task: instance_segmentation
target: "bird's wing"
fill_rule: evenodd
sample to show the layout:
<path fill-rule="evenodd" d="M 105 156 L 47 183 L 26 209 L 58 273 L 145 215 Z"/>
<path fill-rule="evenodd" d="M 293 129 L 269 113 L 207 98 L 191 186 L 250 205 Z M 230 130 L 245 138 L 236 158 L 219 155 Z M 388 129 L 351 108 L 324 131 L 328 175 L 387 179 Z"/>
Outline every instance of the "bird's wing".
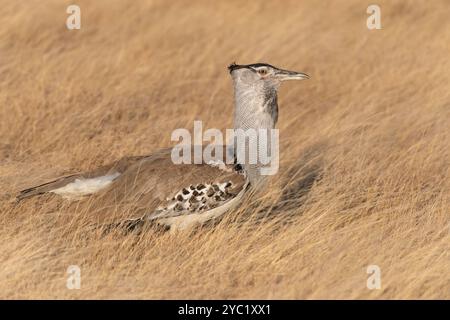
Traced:
<path fill-rule="evenodd" d="M 142 159 L 134 164 L 119 177 L 111 187 L 99 193 L 97 206 L 110 207 L 109 211 L 99 210 L 97 217 L 102 220 L 107 221 L 111 219 L 116 220 L 143 218 L 154 219 L 201 213 L 224 205 L 237 196 L 246 186 L 247 181 L 245 176 L 235 170 L 233 165 L 199 164 L 173 164 L 171 157 L 170 150 L 163 150 Z M 117 214 L 113 215 L 109 214 L 113 208 Z M 123 212 L 127 212 L 123 217 Z"/>
<path fill-rule="evenodd" d="M 24 190 L 18 195 L 19 199 L 54 191 L 74 183 L 79 179 L 88 179 L 120 173 L 114 179 L 110 185 L 76 204 L 78 211 L 85 205 L 92 214 L 92 221 L 98 223 L 113 223 L 145 217 L 151 220 L 155 219 L 202 213 L 225 205 L 235 198 L 246 187 L 247 183 L 245 176 L 235 170 L 233 165 L 218 164 L 174 164 L 171 158 L 171 149 L 165 149 L 146 156 L 125 158 L 115 163 L 85 174 L 79 174 L 63 177 L 42 185 Z"/>

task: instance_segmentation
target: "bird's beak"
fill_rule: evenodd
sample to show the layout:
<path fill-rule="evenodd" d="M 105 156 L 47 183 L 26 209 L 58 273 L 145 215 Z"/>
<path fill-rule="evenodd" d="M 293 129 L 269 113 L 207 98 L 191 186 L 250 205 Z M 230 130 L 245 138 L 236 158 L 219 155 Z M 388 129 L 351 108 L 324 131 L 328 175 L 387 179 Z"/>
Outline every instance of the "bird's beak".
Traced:
<path fill-rule="evenodd" d="M 292 80 L 303 80 L 311 78 L 306 74 L 305 73 L 292 71 L 284 70 L 279 69 L 276 73 L 276 75 L 281 81 Z"/>

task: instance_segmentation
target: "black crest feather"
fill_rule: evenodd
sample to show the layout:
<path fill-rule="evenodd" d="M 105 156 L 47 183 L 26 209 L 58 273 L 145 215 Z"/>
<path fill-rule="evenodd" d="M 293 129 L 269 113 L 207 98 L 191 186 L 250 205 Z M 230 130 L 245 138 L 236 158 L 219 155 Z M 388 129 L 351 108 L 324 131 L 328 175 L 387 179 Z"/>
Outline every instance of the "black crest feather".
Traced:
<path fill-rule="evenodd" d="M 244 65 L 239 65 L 234 62 L 228 66 L 228 69 L 231 74 L 233 70 L 244 68 L 256 68 L 264 66 L 269 67 L 276 69 L 276 67 L 266 63 L 259 63 Z"/>
<path fill-rule="evenodd" d="M 230 73 L 236 69 L 240 68 L 238 67 L 240 66 L 235 63 L 237 62 L 234 62 L 228 66 L 228 69 Z"/>

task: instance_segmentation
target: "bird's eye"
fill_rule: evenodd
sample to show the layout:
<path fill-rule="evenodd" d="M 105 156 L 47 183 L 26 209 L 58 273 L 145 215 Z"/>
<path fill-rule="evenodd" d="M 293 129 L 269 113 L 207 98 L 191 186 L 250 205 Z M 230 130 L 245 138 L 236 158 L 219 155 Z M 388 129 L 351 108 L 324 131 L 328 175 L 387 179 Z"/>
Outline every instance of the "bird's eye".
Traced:
<path fill-rule="evenodd" d="M 267 74 L 267 70 L 265 69 L 259 69 L 258 72 L 260 75 L 266 75 Z"/>

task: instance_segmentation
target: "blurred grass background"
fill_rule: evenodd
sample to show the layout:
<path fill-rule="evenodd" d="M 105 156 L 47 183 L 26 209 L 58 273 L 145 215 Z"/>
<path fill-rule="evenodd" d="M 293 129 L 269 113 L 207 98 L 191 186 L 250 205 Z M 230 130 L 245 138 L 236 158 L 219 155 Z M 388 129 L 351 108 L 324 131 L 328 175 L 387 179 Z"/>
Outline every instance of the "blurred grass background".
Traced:
<path fill-rule="evenodd" d="M 0 1 L 0 247 L 0 297 L 5 298 L 260 298 L 285 299 L 450 298 L 449 254 L 450 174 L 450 9 L 448 1 L 380 1 L 382 30 L 368 30 L 366 25 L 368 1 L 189 1 L 76 1 L 81 8 L 81 30 L 66 30 L 68 1 L 38 1 Z M 281 169 L 264 194 L 246 200 L 240 208 L 228 214 L 218 226 L 174 235 L 150 232 L 126 234 L 91 231 L 88 212 L 74 209 L 55 197 L 45 196 L 14 205 L 11 201 L 19 189 L 64 174 L 91 169 L 128 155 L 148 154 L 154 150 L 173 145 L 169 136 L 174 128 L 192 128 L 194 119 L 203 120 L 205 128 L 228 128 L 232 126 L 233 98 L 227 64 L 267 62 L 279 67 L 306 72 L 312 80 L 284 85 L 279 92 Z M 374 263 L 382 268 L 382 289 L 368 291 L 366 267 Z M 67 266 L 80 265 L 82 276 L 81 290 L 66 289 Z"/>

